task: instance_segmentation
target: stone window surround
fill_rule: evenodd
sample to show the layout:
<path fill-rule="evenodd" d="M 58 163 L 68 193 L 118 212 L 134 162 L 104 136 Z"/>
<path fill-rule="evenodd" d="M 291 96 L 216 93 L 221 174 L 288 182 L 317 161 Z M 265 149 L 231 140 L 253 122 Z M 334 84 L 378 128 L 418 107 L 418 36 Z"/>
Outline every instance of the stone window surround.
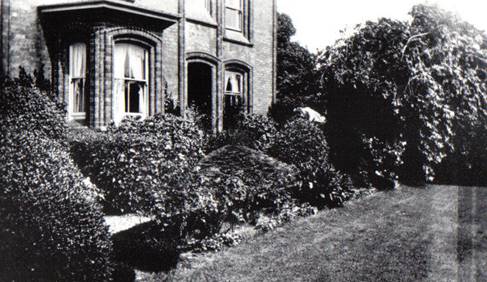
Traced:
<path fill-rule="evenodd" d="M 253 68 L 248 64 L 242 61 L 238 60 L 225 60 L 223 71 L 230 71 L 240 73 L 243 77 L 243 87 L 244 85 L 243 94 L 243 106 L 247 113 L 253 113 Z M 221 74 L 224 81 L 225 76 L 225 73 Z M 223 94 L 221 98 L 223 103 Z"/>

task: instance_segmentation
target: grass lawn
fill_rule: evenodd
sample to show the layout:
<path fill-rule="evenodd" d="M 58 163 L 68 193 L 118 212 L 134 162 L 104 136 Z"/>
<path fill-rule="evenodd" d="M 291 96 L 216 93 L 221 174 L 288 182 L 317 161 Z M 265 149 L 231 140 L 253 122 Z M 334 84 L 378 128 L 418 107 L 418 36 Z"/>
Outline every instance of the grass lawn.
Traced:
<path fill-rule="evenodd" d="M 170 275 L 171 280 L 180 281 L 413 281 L 421 280 L 434 281 L 487 281 L 487 188 L 463 188 L 451 186 L 431 186 L 424 189 L 401 187 L 397 191 L 379 193 L 367 198 L 349 203 L 345 208 L 324 211 L 315 216 L 303 219 L 235 247 L 218 253 L 208 254 L 198 258 L 188 267 L 181 266 Z M 141 281 L 159 281 L 167 275 L 156 274 Z"/>

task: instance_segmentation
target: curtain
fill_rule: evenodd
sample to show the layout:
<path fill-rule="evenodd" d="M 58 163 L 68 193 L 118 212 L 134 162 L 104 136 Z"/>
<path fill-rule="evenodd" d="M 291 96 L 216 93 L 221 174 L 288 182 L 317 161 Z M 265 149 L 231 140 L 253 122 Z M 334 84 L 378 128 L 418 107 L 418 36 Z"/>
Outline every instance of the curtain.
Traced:
<path fill-rule="evenodd" d="M 114 64 L 114 74 L 116 78 L 126 78 L 140 80 L 145 80 L 146 78 L 145 69 L 146 63 L 146 57 L 147 51 L 143 48 L 135 45 L 124 43 L 120 43 L 115 45 Z"/>
<path fill-rule="evenodd" d="M 226 87 L 226 92 L 228 92 L 234 94 L 240 94 L 241 92 L 241 75 L 233 72 L 229 72 L 228 74 L 227 72 Z"/>
<path fill-rule="evenodd" d="M 76 113 L 81 113 L 85 112 L 84 106 L 85 100 L 84 93 L 86 70 L 86 44 L 80 42 L 69 45 L 69 66 L 70 88 L 70 93 L 68 99 L 69 106 L 68 108 L 69 118 L 72 118 L 71 114 Z"/>
<path fill-rule="evenodd" d="M 129 58 L 129 68 L 130 78 L 132 78 L 138 80 L 145 80 L 145 64 L 146 50 L 140 47 L 131 45 L 128 50 Z"/>
<path fill-rule="evenodd" d="M 70 46 L 70 76 L 73 78 L 83 78 L 85 77 L 86 69 L 86 44 L 84 43 L 75 43 Z"/>
<path fill-rule="evenodd" d="M 125 103 L 124 99 L 125 89 L 125 81 L 122 79 L 116 79 L 114 80 L 113 91 L 113 102 L 112 100 L 113 106 L 113 115 L 112 119 L 116 125 L 120 124 L 120 123 L 123 118 L 123 117 L 125 110 Z"/>

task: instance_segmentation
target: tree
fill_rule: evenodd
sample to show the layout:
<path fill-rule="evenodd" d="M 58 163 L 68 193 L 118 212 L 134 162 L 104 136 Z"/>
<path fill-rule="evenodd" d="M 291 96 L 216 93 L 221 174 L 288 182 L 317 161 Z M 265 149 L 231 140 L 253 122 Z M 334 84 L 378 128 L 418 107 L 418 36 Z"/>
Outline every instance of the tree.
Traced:
<path fill-rule="evenodd" d="M 417 183 L 433 180 L 434 167 L 455 149 L 454 138 L 458 138 L 462 132 L 469 131 L 472 126 L 486 121 L 487 112 L 486 101 L 487 86 L 486 82 L 487 42 L 486 35 L 474 27 L 449 13 L 433 6 L 416 5 L 410 13 L 413 19 L 411 23 L 385 19 L 359 26 L 354 34 L 326 50 L 319 58 L 321 80 L 321 91 L 325 94 L 324 105 L 328 109 L 329 141 L 333 157 L 339 169 L 370 178 L 377 177 L 396 178 L 399 174 L 403 181 Z"/>
<path fill-rule="evenodd" d="M 304 105 L 307 97 L 311 94 L 314 94 L 316 89 L 315 68 L 315 56 L 296 42 L 291 41 L 292 36 L 297 32 L 293 24 L 291 18 L 285 14 L 278 14 L 277 51 L 277 103 L 271 108 L 271 113 L 276 120 L 282 123 L 292 115 L 294 108 Z"/>

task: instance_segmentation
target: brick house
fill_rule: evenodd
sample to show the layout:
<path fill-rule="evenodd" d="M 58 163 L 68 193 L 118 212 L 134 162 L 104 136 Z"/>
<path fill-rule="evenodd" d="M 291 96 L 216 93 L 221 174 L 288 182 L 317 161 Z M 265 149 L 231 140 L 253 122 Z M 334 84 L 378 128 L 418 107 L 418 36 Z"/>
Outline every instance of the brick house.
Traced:
<path fill-rule="evenodd" d="M 250 113 L 265 114 L 275 98 L 275 65 L 276 0 L 1 0 L 1 71 L 14 77 L 21 65 L 30 73 L 44 65 L 45 76 L 51 78 L 54 93 L 66 104 L 67 118 L 72 124 L 102 128 L 111 122 L 119 123 L 126 116 L 145 117 L 164 110 L 165 99 L 170 98 L 183 110 L 192 104 L 207 116 L 208 125 L 215 130 L 223 128 L 225 122 L 224 117 L 236 106 Z"/>

